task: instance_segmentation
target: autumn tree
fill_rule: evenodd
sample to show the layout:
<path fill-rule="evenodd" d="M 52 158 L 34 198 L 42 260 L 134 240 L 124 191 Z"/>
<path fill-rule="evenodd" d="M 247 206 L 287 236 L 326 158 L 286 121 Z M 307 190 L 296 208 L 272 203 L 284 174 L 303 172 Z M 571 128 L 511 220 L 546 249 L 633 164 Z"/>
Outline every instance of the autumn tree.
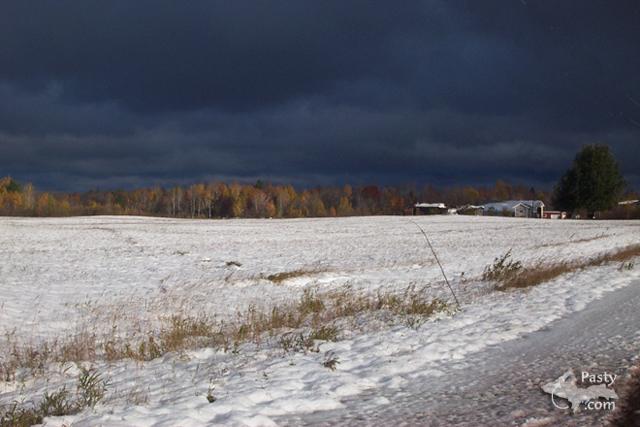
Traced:
<path fill-rule="evenodd" d="M 382 188 L 375 185 L 334 187 L 317 187 L 312 189 L 298 190 L 290 185 L 276 185 L 261 181 L 254 184 L 194 183 L 188 186 L 158 187 L 105 191 L 93 190 L 82 193 L 40 193 L 30 184 L 20 184 L 9 178 L 2 178 L 0 182 L 0 215 L 113 215 L 126 214 L 202 218 L 255 217 L 269 217 L 290 218 L 314 216 L 387 215 L 398 215 L 418 201 L 433 202 L 444 202 L 452 206 L 494 200 L 498 196 L 533 197 L 534 191 L 528 187 L 520 185 L 512 187 L 508 183 L 498 182 L 494 187 L 459 187 L 437 188 L 431 185 L 418 192 L 415 185 L 399 187 L 390 186 Z M 535 191 L 536 198 L 541 198 L 544 192 Z"/>
<path fill-rule="evenodd" d="M 316 217 L 323 217 L 327 215 L 327 211 L 323 201 L 318 193 L 315 192 L 310 195 L 309 205 L 309 216 Z"/>

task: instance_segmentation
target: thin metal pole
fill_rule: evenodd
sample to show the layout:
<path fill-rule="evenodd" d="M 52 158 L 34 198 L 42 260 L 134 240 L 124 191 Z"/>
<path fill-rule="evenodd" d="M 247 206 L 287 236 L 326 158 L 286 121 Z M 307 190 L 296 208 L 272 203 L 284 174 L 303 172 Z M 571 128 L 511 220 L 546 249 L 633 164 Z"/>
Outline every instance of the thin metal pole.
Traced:
<path fill-rule="evenodd" d="M 445 272 L 441 263 L 425 231 L 419 224 L 412 220 L 408 220 L 419 228 L 425 239 L 441 271 L 445 281 L 449 289 L 452 294 L 457 305 L 458 309 L 460 309 L 460 303 L 447 278 Z"/>

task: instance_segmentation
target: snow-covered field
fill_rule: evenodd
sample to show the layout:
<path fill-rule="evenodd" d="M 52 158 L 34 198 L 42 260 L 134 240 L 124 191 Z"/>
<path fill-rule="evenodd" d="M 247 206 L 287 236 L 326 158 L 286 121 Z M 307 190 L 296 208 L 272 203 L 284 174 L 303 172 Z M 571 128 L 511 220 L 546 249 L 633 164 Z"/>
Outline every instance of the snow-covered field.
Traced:
<path fill-rule="evenodd" d="M 413 219 L 425 229 L 463 305 L 456 315 L 444 314 L 417 327 L 381 322 L 355 329 L 343 328 L 337 342 L 319 342 L 319 352 L 286 352 L 278 345 L 246 343 L 234 352 L 209 349 L 168 354 L 148 362 L 125 360 L 112 362 L 94 361 L 93 365 L 108 382 L 106 398 L 94 408 L 73 416 L 46 419 L 46 425 L 196 426 L 203 425 L 269 425 L 290 415 L 341 408 L 341 398 L 384 387 L 401 390 L 406 381 L 447 376 L 443 360 L 464 366 L 464 356 L 535 330 L 640 277 L 640 268 L 622 269 L 614 264 L 571 273 L 525 292 L 495 292 L 478 278 L 487 265 L 511 249 L 514 258 L 526 264 L 582 259 L 640 242 L 640 221 L 564 221 L 444 216 L 411 218 L 393 217 L 281 220 L 185 220 L 127 217 L 107 217 L 48 219 L 0 218 L 0 334 L 31 345 L 43 340 L 62 339 L 85 330 L 97 335 L 130 334 L 154 328 L 165 316 L 203 314 L 231 322 L 251 305 L 264 309 L 298 300 L 305 289 L 311 288 L 320 293 L 348 288 L 355 293 L 398 292 L 413 286 L 426 288 L 428 295 L 452 302 L 437 265 Z M 76 380 L 79 367 L 69 363 L 50 365 L 43 376 L 22 372 L 12 381 L 0 382 L 0 404 L 28 400 Z M 266 278 L 271 275 L 296 271 L 306 273 L 277 284 Z M 339 360 L 335 372 L 322 366 L 329 354 Z M 210 404 L 206 397 L 211 389 L 217 400 Z M 0 363 L 10 348 L 0 348 Z"/>

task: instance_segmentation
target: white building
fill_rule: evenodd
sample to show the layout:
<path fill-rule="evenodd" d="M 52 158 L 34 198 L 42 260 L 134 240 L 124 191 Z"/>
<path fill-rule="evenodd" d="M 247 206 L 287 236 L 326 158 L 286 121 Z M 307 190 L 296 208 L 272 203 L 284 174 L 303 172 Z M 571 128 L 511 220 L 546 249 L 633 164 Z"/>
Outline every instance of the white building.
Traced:
<path fill-rule="evenodd" d="M 509 200 L 509 201 L 490 203 L 485 204 L 483 212 L 484 215 L 507 215 L 516 217 L 533 218 L 542 218 L 544 213 L 544 208 L 545 206 L 543 202 L 539 200 Z"/>

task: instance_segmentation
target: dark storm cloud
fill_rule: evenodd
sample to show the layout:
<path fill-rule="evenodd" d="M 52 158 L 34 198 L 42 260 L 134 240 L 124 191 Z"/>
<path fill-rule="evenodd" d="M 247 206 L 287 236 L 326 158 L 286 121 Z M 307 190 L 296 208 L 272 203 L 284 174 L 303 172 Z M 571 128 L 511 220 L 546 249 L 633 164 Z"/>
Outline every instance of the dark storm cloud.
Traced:
<path fill-rule="evenodd" d="M 345 182 L 386 182 L 485 183 L 501 178 L 551 186 L 583 143 L 606 142 L 613 147 L 630 182 L 637 185 L 638 141 L 640 134 L 640 5 L 636 2 L 474 1 L 374 2 L 152 1 L 59 1 L 51 2 L 4 1 L 0 12 L 0 175 L 8 173 L 54 190 L 173 183 L 215 178 L 252 180 L 260 177 L 306 185 Z"/>
<path fill-rule="evenodd" d="M 31 4 L 15 3 L 3 14 L 1 36 L 4 44 L 2 62 L 10 65 L 0 70 L 0 76 L 17 80 L 20 84 L 36 88 L 52 79 L 61 82 L 72 96 L 91 101 L 118 100 L 133 109 L 147 111 L 200 108 L 210 106 L 226 109 L 252 109 L 295 96 L 318 92 L 332 86 L 335 81 L 354 79 L 372 72 L 382 45 L 395 35 L 421 25 L 419 16 L 414 15 L 416 8 L 408 3 L 390 10 L 370 8 L 364 1 L 346 6 L 341 2 L 227 2 L 193 1 L 187 6 L 180 2 L 156 1 L 119 2 L 77 1 L 42 3 L 36 11 Z M 383 62 L 375 69 L 384 68 Z"/>

